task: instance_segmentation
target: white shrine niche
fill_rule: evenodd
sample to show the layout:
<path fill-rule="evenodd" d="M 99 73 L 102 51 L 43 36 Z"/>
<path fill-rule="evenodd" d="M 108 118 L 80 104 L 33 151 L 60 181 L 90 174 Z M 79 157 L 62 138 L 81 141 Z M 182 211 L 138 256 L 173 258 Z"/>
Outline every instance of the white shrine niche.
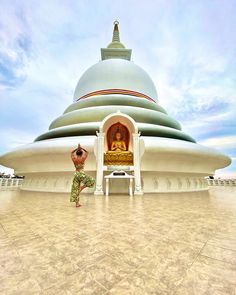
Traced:
<path fill-rule="evenodd" d="M 120 112 L 116 112 L 105 117 L 100 126 L 94 146 L 94 151 L 96 158 L 96 186 L 94 194 L 97 195 L 104 195 L 104 176 L 112 171 L 119 170 L 123 170 L 129 173 L 129 174 L 134 173 L 134 195 L 142 195 L 143 191 L 141 183 L 141 174 L 140 170 L 141 162 L 141 158 L 144 152 L 144 141 L 140 138 L 140 134 L 138 130 L 136 122 L 129 116 Z M 129 135 L 128 151 L 133 152 L 133 163 L 129 165 L 106 165 L 104 162 L 104 155 L 108 150 L 108 144 L 107 134 L 110 127 L 117 123 L 124 125 L 128 129 Z M 111 185 L 111 191 L 115 193 L 119 193 L 123 192 L 122 189 L 128 189 L 126 184 L 126 180 L 123 180 L 124 184 L 122 185 L 115 183 L 119 180 L 114 180 Z"/>

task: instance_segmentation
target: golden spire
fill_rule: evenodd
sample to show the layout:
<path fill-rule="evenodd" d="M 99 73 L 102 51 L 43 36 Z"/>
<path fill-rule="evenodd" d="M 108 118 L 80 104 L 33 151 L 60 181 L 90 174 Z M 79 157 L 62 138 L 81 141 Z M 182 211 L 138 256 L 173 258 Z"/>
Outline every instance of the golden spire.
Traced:
<path fill-rule="evenodd" d="M 114 21 L 114 25 L 113 34 L 112 42 L 120 42 L 119 32 L 119 28 L 118 27 L 119 23 L 116 19 L 116 21 Z"/>
<path fill-rule="evenodd" d="M 131 51 L 133 50 L 127 49 L 126 49 L 124 45 L 120 42 L 119 29 L 118 24 L 119 26 L 119 22 L 117 20 L 112 24 L 114 24 L 112 42 L 106 47 L 108 48 L 101 48 L 101 54 L 102 60 L 109 59 L 114 59 L 114 58 L 130 60 L 131 56 Z"/>

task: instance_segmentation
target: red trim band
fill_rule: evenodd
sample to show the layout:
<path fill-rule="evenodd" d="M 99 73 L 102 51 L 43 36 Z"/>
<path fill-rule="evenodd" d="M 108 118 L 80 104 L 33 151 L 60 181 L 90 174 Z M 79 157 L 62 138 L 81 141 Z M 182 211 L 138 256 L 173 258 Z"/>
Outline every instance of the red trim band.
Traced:
<path fill-rule="evenodd" d="M 84 99 L 92 96 L 105 95 L 114 94 L 118 94 L 129 95 L 143 98 L 147 99 L 155 103 L 156 103 L 156 101 L 150 97 L 141 93 L 135 91 L 120 89 L 104 89 L 106 90 L 101 90 L 92 92 L 87 94 L 83 96 L 76 100 Z"/>

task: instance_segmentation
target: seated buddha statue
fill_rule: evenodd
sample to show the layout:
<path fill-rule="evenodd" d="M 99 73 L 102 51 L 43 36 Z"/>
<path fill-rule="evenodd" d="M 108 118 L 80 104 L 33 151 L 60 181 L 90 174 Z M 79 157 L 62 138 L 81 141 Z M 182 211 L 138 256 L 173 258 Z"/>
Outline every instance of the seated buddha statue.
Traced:
<path fill-rule="evenodd" d="M 115 140 L 112 141 L 111 147 L 111 151 L 108 152 L 123 153 L 128 151 L 125 150 L 127 150 L 125 141 L 121 139 L 121 133 L 119 132 L 117 132 L 115 136 Z"/>
<path fill-rule="evenodd" d="M 123 140 L 120 132 L 118 130 L 115 134 L 115 138 L 111 141 L 110 150 L 107 151 L 104 156 L 104 161 L 105 165 L 132 165 L 133 163 L 133 154 L 131 151 L 127 151 L 127 148 L 125 140 Z"/>

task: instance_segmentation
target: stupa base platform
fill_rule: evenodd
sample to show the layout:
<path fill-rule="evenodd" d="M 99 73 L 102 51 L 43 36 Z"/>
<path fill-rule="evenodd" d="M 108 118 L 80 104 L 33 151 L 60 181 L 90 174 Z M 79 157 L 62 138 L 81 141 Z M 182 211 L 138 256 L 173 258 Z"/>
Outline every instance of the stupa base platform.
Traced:
<path fill-rule="evenodd" d="M 229 158 L 214 150 L 197 144 L 168 138 L 142 137 L 144 141 L 145 151 L 141 161 L 141 180 L 144 193 L 175 192 L 181 192 L 200 191 L 208 189 L 207 183 L 204 178 L 209 175 L 214 174 L 215 170 L 228 165 Z M 74 168 L 70 158 L 70 151 L 80 142 L 89 152 L 89 156 L 86 162 L 85 168 L 85 172 L 94 177 L 96 176 L 96 158 L 94 152 L 94 143 L 97 136 L 82 136 L 78 137 L 72 137 L 53 139 L 36 142 L 19 148 L 1 157 L 1 162 L 10 167 L 14 168 L 16 173 L 20 175 L 24 175 L 25 179 L 22 186 L 22 190 L 34 191 L 57 192 L 69 192 L 74 172 Z M 110 185 L 110 193 L 128 193 L 128 180 L 122 179 L 112 179 Z M 85 193 L 93 193 L 95 188 L 84 190 Z M 105 175 L 111 171 L 104 171 Z M 105 182 L 103 187 L 105 191 Z"/>
<path fill-rule="evenodd" d="M 148 172 L 142 173 L 142 179 L 143 189 L 144 193 L 183 192 L 200 191 L 207 190 L 208 186 L 207 182 L 203 177 L 195 175 L 168 174 Z M 35 173 L 26 175 L 21 190 L 31 191 L 50 192 L 54 192 L 63 193 L 70 192 L 73 175 L 73 171 L 69 172 L 63 173 Z M 110 180 L 110 193 L 117 193 L 128 194 L 128 190 L 129 182 L 127 179 L 117 179 L 113 180 Z M 94 188 L 88 188 L 83 191 L 90 194 L 94 192 Z M 85 171 L 94 178 L 95 176 L 95 171 Z M 105 182 L 104 187 L 105 189 Z"/>

